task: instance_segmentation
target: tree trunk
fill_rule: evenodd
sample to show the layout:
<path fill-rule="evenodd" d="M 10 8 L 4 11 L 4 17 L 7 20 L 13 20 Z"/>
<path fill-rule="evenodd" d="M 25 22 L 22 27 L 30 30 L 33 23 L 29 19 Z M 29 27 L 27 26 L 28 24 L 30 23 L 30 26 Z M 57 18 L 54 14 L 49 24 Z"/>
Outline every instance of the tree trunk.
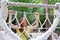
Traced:
<path fill-rule="evenodd" d="M 48 17 L 49 19 L 50 21 L 50 9 L 48 8 L 44 9 L 46 10 L 46 18 Z M 46 28 L 49 28 L 51 26 L 49 22 L 48 21 L 47 19 L 46 24 Z M 52 36 L 50 35 L 47 40 L 52 40 Z M 45 4 L 49 4 L 49 0 L 45 0 Z M 47 13 L 48 15 L 47 17 Z"/>

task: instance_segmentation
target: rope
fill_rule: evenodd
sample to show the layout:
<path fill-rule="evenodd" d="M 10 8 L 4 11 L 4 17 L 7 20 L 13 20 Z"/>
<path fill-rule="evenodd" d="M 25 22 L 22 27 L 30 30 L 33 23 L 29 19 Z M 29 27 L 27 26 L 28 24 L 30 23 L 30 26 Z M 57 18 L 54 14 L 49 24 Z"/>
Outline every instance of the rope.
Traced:
<path fill-rule="evenodd" d="M 53 25 L 51 25 L 51 26 L 47 32 L 45 32 L 42 36 L 38 36 L 37 38 L 34 39 L 41 40 L 46 40 L 50 35 L 56 28 L 59 22 L 59 19 L 57 18 L 56 17 L 53 23 Z M 57 22 L 56 23 L 56 21 L 57 21 Z"/>
<path fill-rule="evenodd" d="M 6 20 L 8 15 L 8 11 L 6 3 L 7 5 L 7 2 L 5 1 L 1 1 L 1 6 L 0 10 L 2 13 L 4 20 Z M 3 8 L 4 8 L 4 9 L 3 10 Z"/>
<path fill-rule="evenodd" d="M 8 2 L 8 5 L 11 6 L 18 6 L 29 7 L 42 7 L 47 8 L 47 7 L 51 8 L 55 8 L 57 6 L 53 5 L 41 4 L 30 3 L 26 3 L 14 2 Z"/>
<path fill-rule="evenodd" d="M 38 37 L 34 39 L 37 40 L 35 39 L 39 40 L 45 40 L 49 37 L 52 32 L 53 34 L 53 32 L 57 27 L 58 23 L 59 25 L 60 19 L 60 13 L 59 15 L 60 11 L 55 9 L 55 12 L 54 10 L 56 17 L 57 18 L 55 18 L 53 23 L 47 32 L 45 32 L 42 36 L 38 36 Z M 32 40 L 33 40 L 33 39 L 32 38 Z"/>
<path fill-rule="evenodd" d="M 18 40 L 20 40 L 20 37 L 19 37 L 12 32 L 11 29 L 9 29 L 4 19 L 3 18 L 1 12 L 0 15 L 0 20 L 1 18 L 0 23 L 0 27 L 2 27 L 5 31 L 5 33 L 12 37 L 14 40 L 14 38 Z"/>
<path fill-rule="evenodd" d="M 17 16 L 17 12 L 16 10 L 15 17 L 17 22 L 20 28 L 19 20 L 18 22 Z"/>
<path fill-rule="evenodd" d="M 0 20 L 0 27 L 3 28 L 4 31 L 4 33 L 1 35 L 4 36 L 3 38 L 7 38 L 8 35 L 8 38 L 10 39 L 10 37 L 11 37 L 11 40 L 20 40 L 21 38 L 14 33 L 13 33 L 10 28 L 8 28 L 7 24 L 5 19 L 7 18 L 7 14 L 8 14 L 8 9 L 7 9 L 7 6 L 5 0 L 1 0 L 1 3 L 2 5 L 0 9 L 0 18 L 1 20 Z M 6 14 L 5 16 L 3 14 Z M 4 8 L 4 10 L 2 10 Z M 5 37 L 4 35 L 6 35 Z M 3 34 L 5 34 L 3 35 Z M 11 36 L 9 37 L 9 36 Z M 6 35 L 7 34 L 7 35 Z M 5 39 L 4 39 L 5 40 Z M 8 39 L 7 40 L 8 40 Z"/>

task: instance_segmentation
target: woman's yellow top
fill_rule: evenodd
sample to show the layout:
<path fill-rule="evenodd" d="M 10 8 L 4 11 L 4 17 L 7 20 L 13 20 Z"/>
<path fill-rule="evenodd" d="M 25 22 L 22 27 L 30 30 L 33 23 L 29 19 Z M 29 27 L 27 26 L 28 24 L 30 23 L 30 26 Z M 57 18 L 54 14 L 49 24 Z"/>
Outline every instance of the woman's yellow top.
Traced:
<path fill-rule="evenodd" d="M 21 40 L 29 40 L 30 31 L 30 27 L 28 26 L 25 31 L 26 32 L 22 33 L 20 32 L 18 27 L 16 27 L 16 30 L 18 34 L 20 37 L 21 38 L 23 39 Z"/>

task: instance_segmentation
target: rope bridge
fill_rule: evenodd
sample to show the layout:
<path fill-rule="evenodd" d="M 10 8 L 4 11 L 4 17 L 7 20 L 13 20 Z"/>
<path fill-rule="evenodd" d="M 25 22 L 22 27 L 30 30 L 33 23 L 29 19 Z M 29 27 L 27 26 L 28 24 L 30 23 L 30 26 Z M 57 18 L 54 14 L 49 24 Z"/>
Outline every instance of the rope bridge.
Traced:
<path fill-rule="evenodd" d="M 51 33 L 53 33 L 53 32 L 57 28 L 57 26 L 59 23 L 60 22 L 60 14 L 59 13 L 60 13 L 59 9 L 60 10 L 60 7 L 59 6 L 60 6 L 60 3 L 57 3 L 55 5 L 47 5 L 47 4 L 31 4 L 31 3 L 20 3 L 18 2 L 16 3 L 16 2 L 7 2 L 5 0 L 2 0 L 0 1 L 0 27 L 2 28 L 0 30 L 3 30 L 4 32 L 1 31 L 0 34 L 5 34 L 0 36 L 1 40 L 7 40 L 10 39 L 10 40 L 21 40 L 21 38 L 19 36 L 12 32 L 12 30 L 7 26 L 6 20 L 8 15 L 8 9 L 7 6 L 9 5 L 9 6 L 24 6 L 24 7 L 43 7 L 46 8 L 46 7 L 49 7 L 49 8 L 54 8 L 54 14 L 57 17 L 54 19 L 53 24 L 51 26 L 48 31 L 45 32 L 42 36 L 37 36 L 36 38 L 31 38 L 30 40 L 47 40 L 47 38 L 50 36 Z M 50 24 L 51 24 L 50 20 L 48 19 L 48 17 L 46 19 L 43 24 L 41 25 L 41 28 L 45 24 L 46 20 L 48 20 Z M 17 15 L 17 12 L 16 12 L 14 19 L 16 18 L 17 22 L 19 21 L 17 20 L 16 15 Z M 24 12 L 24 17 L 26 18 L 27 21 L 29 20 L 26 18 L 26 13 Z M 30 26 L 31 24 L 28 22 Z M 35 22 L 32 25 L 34 25 Z M 21 25 L 18 23 L 19 25 Z M 6 37 L 4 35 L 6 35 Z M 40 21 L 39 22 L 41 23 Z M 3 8 L 5 8 L 3 9 Z M 9 36 L 7 37 L 7 36 Z M 7 38 L 9 38 L 7 39 Z M 58 8 L 57 7 L 58 7 Z M 13 20 L 12 20 L 13 21 Z M 21 23 L 22 24 L 22 23 Z M 2 32 L 2 33 L 1 32 Z M 5 39 L 6 38 L 6 39 Z"/>

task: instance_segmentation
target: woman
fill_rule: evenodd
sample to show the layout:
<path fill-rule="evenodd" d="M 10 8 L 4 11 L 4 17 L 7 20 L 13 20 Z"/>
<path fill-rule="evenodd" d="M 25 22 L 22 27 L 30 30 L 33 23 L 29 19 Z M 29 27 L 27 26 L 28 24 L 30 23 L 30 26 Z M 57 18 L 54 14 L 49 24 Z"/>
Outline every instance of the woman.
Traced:
<path fill-rule="evenodd" d="M 28 26 L 28 23 L 26 19 L 24 18 L 22 18 L 19 20 L 20 24 L 23 20 L 25 21 L 21 24 L 20 28 L 15 25 L 14 26 L 11 22 L 12 16 L 14 14 L 13 10 L 9 10 L 9 26 L 10 24 L 11 28 L 16 29 L 16 30 L 18 34 L 22 39 L 23 40 L 29 40 L 29 36 L 30 32 L 31 31 L 35 29 L 39 26 L 39 21 L 38 23 L 39 17 L 39 13 L 37 12 L 36 11 L 34 15 L 36 19 L 36 21 L 35 19 L 36 23 L 33 27 L 32 25 L 32 27 Z M 25 33 L 24 31 L 25 29 Z"/>

